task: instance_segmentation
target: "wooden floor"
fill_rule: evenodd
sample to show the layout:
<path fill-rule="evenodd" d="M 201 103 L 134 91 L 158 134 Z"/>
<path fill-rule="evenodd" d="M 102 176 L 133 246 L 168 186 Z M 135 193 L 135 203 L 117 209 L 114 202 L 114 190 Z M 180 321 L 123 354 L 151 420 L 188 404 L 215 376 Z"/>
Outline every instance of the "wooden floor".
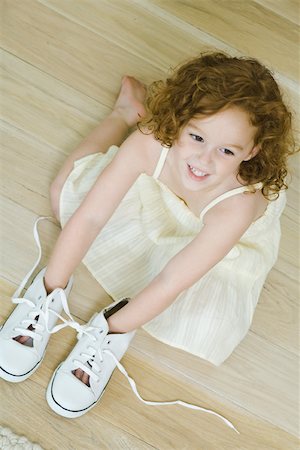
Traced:
<path fill-rule="evenodd" d="M 1 321 L 13 308 L 10 297 L 35 260 L 37 254 L 31 229 L 37 216 L 50 215 L 49 186 L 66 157 L 87 133 L 105 116 L 112 106 L 123 74 L 134 75 L 146 83 L 165 76 L 169 67 L 206 49 L 221 49 L 236 55 L 249 55 L 258 58 L 272 69 L 284 92 L 287 100 L 299 118 L 299 0 L 52 0 L 1 0 L 2 17 L 1 152 Z M 299 416 L 298 329 L 298 262 L 299 172 L 299 159 L 295 158 L 290 162 L 294 169 L 293 181 L 288 192 L 288 204 L 282 218 L 282 241 L 278 262 L 267 279 L 249 334 L 229 359 L 220 368 L 161 343 L 142 331 L 138 332 L 123 361 L 144 397 L 153 400 L 170 400 L 178 398 L 214 409 L 233 422 L 241 434 L 236 434 L 215 417 L 180 407 L 148 407 L 139 402 L 131 391 L 127 381 L 119 372 L 115 372 L 101 402 L 84 417 L 74 420 L 64 419 L 54 414 L 45 403 L 45 391 L 54 369 L 72 348 L 76 338 L 74 330 L 65 330 L 51 338 L 47 354 L 42 366 L 29 380 L 16 385 L 0 381 L 0 423 L 38 443 L 46 450 L 147 449 L 209 450 L 238 449 L 247 450 L 298 449 Z M 86 322 L 93 313 L 111 301 L 82 264 L 75 272 L 75 285 L 70 298 L 71 311 L 78 318 Z M 44 256 L 40 267 L 44 266 L 60 230 L 54 223 L 41 222 L 40 226 Z"/>

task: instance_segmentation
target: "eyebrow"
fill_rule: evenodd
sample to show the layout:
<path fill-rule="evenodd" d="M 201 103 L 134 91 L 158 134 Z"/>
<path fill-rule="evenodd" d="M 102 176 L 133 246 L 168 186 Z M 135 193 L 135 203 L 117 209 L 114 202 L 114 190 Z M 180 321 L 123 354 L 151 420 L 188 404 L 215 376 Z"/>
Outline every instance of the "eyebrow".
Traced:
<path fill-rule="evenodd" d="M 227 144 L 224 146 L 221 147 L 233 147 L 237 149 L 238 150 L 242 151 L 245 149 L 241 146 L 236 144 Z M 204 132 L 198 127 L 198 126 L 191 122 L 190 125 L 193 128 L 197 130 L 202 133 Z"/>

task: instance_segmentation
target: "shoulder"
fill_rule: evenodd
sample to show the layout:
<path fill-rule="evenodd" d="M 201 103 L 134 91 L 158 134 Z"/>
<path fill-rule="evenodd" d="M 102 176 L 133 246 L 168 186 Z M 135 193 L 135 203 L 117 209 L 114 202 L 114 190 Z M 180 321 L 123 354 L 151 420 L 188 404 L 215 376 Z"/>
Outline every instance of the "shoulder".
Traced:
<path fill-rule="evenodd" d="M 260 191 L 256 191 L 255 193 L 247 192 L 237 194 L 225 199 L 212 208 L 204 215 L 204 224 L 220 223 L 227 224 L 236 228 L 246 229 L 253 222 L 262 215 L 267 205 L 267 202 L 262 195 Z"/>
<path fill-rule="evenodd" d="M 161 152 L 161 143 L 155 139 L 152 133 L 142 133 L 139 129 L 130 134 L 128 137 L 122 144 L 120 147 L 120 151 L 119 153 L 125 156 L 129 164 L 130 162 L 138 168 L 141 173 L 145 173 L 151 176 L 154 171 Z"/>

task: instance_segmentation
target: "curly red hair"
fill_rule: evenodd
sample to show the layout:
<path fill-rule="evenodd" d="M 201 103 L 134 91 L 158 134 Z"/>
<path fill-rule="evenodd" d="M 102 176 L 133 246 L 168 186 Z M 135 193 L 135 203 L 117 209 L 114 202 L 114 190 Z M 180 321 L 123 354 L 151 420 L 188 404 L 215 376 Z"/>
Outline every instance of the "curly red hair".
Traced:
<path fill-rule="evenodd" d="M 256 60 L 251 58 L 233 57 L 220 52 L 203 53 L 198 57 L 188 61 L 178 68 L 170 78 L 152 83 L 149 89 L 146 104 L 148 114 L 139 125 L 139 129 L 148 129 L 163 145 L 171 146 L 178 137 L 182 128 L 194 117 L 200 114 L 211 115 L 230 106 L 236 106 L 247 112 L 251 123 L 257 130 L 254 141 L 254 145 L 260 145 L 260 150 L 257 155 L 248 161 L 241 162 L 239 175 L 243 181 L 248 184 L 259 182 L 264 183 L 262 191 L 266 198 L 271 194 L 275 193 L 277 198 L 279 190 L 286 188 L 287 164 L 287 157 L 296 151 L 292 131 L 292 115 L 283 101 L 279 88 L 270 71 Z"/>

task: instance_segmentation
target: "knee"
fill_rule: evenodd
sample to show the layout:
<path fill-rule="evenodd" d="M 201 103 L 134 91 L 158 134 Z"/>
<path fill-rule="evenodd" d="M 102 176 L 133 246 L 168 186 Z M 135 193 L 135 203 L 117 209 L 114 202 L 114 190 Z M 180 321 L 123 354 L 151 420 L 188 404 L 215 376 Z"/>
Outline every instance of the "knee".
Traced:
<path fill-rule="evenodd" d="M 56 184 L 57 183 L 52 183 L 50 187 L 50 202 L 52 210 L 56 219 L 60 222 L 59 208 L 60 198 L 62 187 Z"/>

